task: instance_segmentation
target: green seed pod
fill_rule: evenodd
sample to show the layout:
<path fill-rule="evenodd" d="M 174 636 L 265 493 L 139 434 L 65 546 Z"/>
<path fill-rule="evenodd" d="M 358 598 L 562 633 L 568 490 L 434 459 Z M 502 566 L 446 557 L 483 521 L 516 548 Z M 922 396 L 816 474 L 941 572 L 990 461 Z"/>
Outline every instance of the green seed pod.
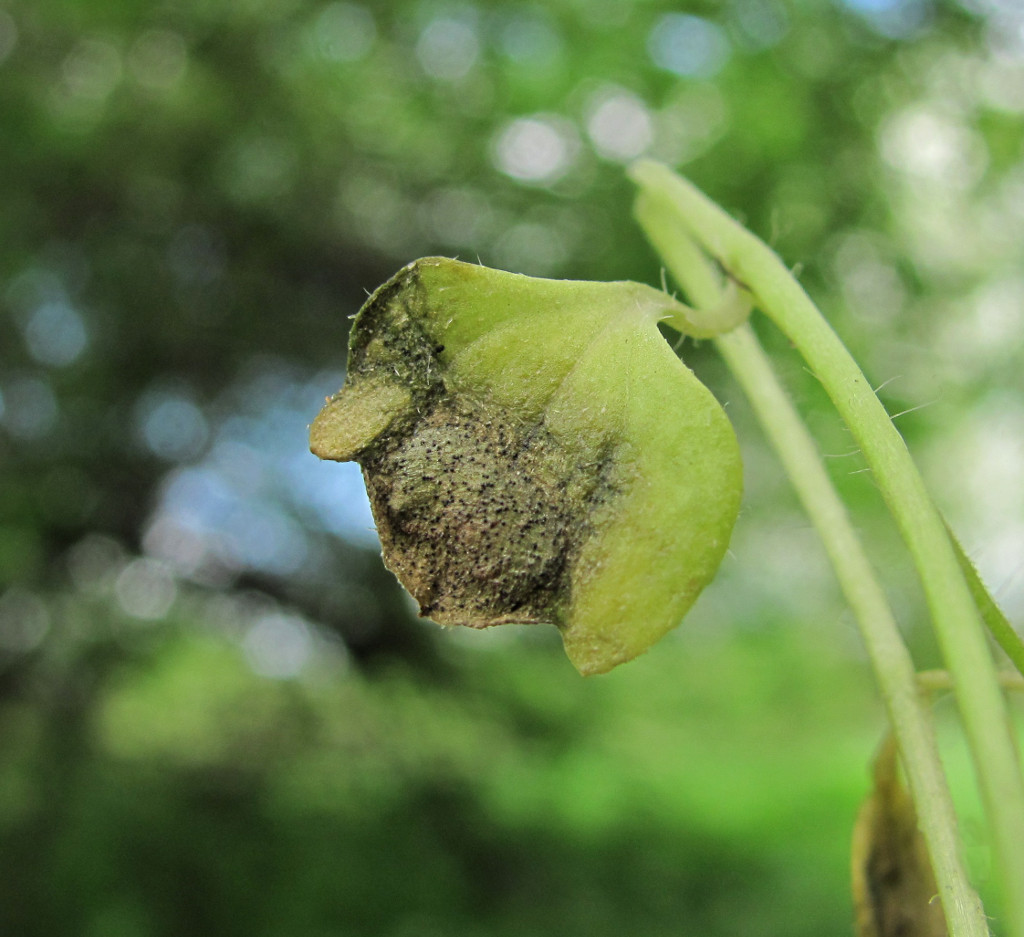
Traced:
<path fill-rule="evenodd" d="M 560 628 L 567 654 L 581 673 L 602 673 L 644 651 L 680 621 L 721 562 L 740 503 L 741 471 L 737 442 L 725 414 L 713 396 L 673 354 L 656 327 L 673 310 L 671 297 L 642 284 L 541 280 L 441 258 L 425 258 L 408 265 L 370 297 L 353 324 L 345 385 L 325 406 L 311 427 L 311 450 L 321 458 L 361 463 L 386 563 L 420 605 L 421 614 L 441 624 L 480 628 L 503 623 L 552 623 Z"/>

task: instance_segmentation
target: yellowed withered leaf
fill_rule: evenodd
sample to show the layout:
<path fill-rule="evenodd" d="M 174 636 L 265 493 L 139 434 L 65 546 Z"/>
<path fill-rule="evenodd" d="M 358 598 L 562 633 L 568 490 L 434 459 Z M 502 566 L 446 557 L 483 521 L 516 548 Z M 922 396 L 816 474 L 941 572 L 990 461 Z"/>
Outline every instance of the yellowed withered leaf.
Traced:
<path fill-rule="evenodd" d="M 942 908 L 937 896 L 937 888 L 911 797 L 899 777 L 896 746 L 890 735 L 875 760 L 873 790 L 861 809 L 855 825 L 851 854 L 851 866 L 857 937 L 945 937 L 947 932 Z"/>
<path fill-rule="evenodd" d="M 360 462 L 387 564 L 417 601 L 422 614 L 442 624 L 481 627 L 505 623 L 552 623 L 560 628 L 568 656 L 583 673 L 602 672 L 641 653 L 680 621 L 721 562 L 738 509 L 742 481 L 738 450 L 730 424 L 713 396 L 673 354 L 656 327 L 674 302 L 662 292 L 634 283 L 593 283 L 536 279 L 442 258 L 425 258 L 408 265 L 373 294 L 353 322 L 345 386 L 325 406 L 311 427 L 311 448 L 320 458 Z"/>

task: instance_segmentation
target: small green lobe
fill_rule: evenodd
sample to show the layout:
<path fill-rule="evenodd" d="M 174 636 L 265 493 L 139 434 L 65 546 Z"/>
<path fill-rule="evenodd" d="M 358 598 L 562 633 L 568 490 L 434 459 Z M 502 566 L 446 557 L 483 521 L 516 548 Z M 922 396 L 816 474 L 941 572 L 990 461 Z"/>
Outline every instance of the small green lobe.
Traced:
<path fill-rule="evenodd" d="M 409 390 L 396 382 L 370 379 L 361 382 L 345 392 L 330 398 L 313 423 L 310 432 L 310 447 L 312 452 L 322 459 L 341 461 L 349 461 L 384 432 L 395 418 L 407 412 L 412 400 Z"/>

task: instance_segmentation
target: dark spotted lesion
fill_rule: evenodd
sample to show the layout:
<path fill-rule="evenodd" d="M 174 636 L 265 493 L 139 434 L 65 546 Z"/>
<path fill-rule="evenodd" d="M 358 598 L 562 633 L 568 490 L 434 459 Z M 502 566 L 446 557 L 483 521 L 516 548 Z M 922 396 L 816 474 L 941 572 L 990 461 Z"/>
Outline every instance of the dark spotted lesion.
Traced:
<path fill-rule="evenodd" d="M 429 328 L 430 319 L 428 298 L 420 281 L 419 269 L 411 265 L 378 290 L 360 312 L 352 331 L 347 368 L 349 381 L 356 383 L 368 377 L 384 376 L 412 389 L 414 397 L 421 398 L 436 393 L 442 378 L 441 354 L 445 346 L 435 339 Z"/>
<path fill-rule="evenodd" d="M 558 622 L 569 599 L 569 571 L 586 532 L 587 502 L 607 497 L 609 457 L 575 465 L 562 446 L 541 424 L 529 428 L 495 417 L 478 404 L 440 395 L 429 410 L 401 436 L 373 449 L 361 459 L 387 563 L 420 605 L 420 613 L 441 623 L 480 627 L 509 622 Z"/>
<path fill-rule="evenodd" d="M 379 289 L 360 313 L 352 332 L 346 384 L 336 402 L 339 426 L 354 413 L 355 403 L 373 412 L 372 401 L 404 401 L 386 421 L 363 420 L 374 429 L 342 453 L 361 463 L 386 563 L 419 604 L 421 614 L 440 623 L 483 627 L 504 623 L 560 623 L 569 604 L 572 565 L 590 531 L 593 508 L 613 495 L 611 446 L 590 448 L 591 457 L 580 457 L 538 422 L 520 423 L 515 414 L 448 386 L 445 346 L 429 310 L 417 267 L 412 265 Z M 401 387 L 406 397 L 388 392 Z"/>

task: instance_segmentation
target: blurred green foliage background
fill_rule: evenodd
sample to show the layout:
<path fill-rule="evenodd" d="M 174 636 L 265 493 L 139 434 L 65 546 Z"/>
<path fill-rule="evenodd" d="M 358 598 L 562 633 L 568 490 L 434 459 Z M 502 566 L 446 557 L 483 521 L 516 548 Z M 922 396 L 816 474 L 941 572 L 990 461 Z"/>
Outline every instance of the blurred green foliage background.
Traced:
<path fill-rule="evenodd" d="M 733 385 L 706 347 L 683 346 L 683 356 L 730 407 L 747 461 L 747 502 L 722 573 L 681 629 L 642 659 L 605 678 L 579 679 L 548 628 L 451 635 L 418 620 L 381 564 L 358 473 L 307 454 L 306 426 L 342 378 L 348 320 L 369 291 L 411 258 L 437 252 L 539 276 L 659 281 L 660 268 L 632 225 L 624 164 L 648 154 L 680 168 L 792 262 L 896 413 L 903 429 L 949 517 L 1013 619 L 1024 615 L 1024 408 L 1024 9 L 1014 0 L 553 0 L 543 3 L 441 0 L 0 0 L 0 932 L 12 935 L 357 935 L 848 934 L 847 840 L 884 722 L 858 641 L 815 539 Z M 764 330 L 882 569 L 922 667 L 936 664 L 915 584 L 848 437 L 787 345 Z M 974 802 L 951 728 L 946 748 L 965 809 L 964 831 L 982 888 L 988 879 Z"/>

